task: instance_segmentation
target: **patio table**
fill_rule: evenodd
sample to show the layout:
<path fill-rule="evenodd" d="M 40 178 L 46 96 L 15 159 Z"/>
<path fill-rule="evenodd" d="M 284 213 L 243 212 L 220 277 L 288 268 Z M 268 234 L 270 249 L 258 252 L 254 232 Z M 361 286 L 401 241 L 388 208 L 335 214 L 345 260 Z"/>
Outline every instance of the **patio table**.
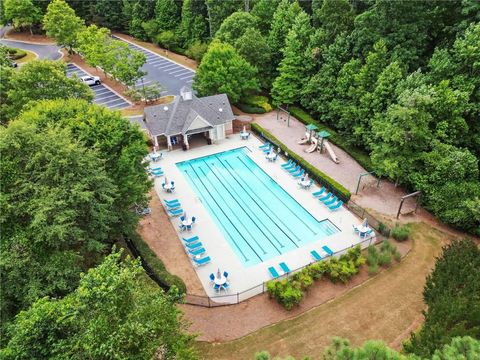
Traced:
<path fill-rule="evenodd" d="M 303 188 L 305 189 L 306 188 L 310 186 L 310 180 L 302 180 L 304 181 L 299 181 L 299 185 Z"/>
<path fill-rule="evenodd" d="M 151 160 L 155 162 L 156 161 L 161 157 L 161 153 L 156 153 L 156 152 L 154 153 L 150 153 L 149 155 Z"/>
<path fill-rule="evenodd" d="M 274 161 L 275 157 L 276 159 L 277 154 L 272 151 L 272 152 L 267 155 L 266 158 L 270 161 Z"/>
<path fill-rule="evenodd" d="M 192 218 L 187 218 L 185 219 L 181 222 L 183 226 L 188 226 L 192 225 L 193 221 L 192 223 Z"/>
<path fill-rule="evenodd" d="M 164 185 L 163 188 L 165 191 L 170 192 L 172 188 L 172 187 L 171 183 L 168 183 Z"/>
<path fill-rule="evenodd" d="M 214 283 L 214 284 L 222 286 L 222 285 L 226 284 L 227 280 L 227 278 L 223 275 L 222 274 L 220 278 L 216 277 L 215 276 Z"/>
<path fill-rule="evenodd" d="M 250 134 L 251 133 L 245 132 L 240 132 L 240 136 L 242 140 L 247 140 Z"/>

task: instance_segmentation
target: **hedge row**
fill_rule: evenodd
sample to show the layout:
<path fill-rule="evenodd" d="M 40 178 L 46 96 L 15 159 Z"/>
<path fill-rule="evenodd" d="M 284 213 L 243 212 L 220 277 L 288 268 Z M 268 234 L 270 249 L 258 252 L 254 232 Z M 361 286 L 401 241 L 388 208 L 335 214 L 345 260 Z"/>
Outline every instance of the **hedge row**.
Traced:
<path fill-rule="evenodd" d="M 330 141 L 345 151 L 351 156 L 363 167 L 368 171 L 373 171 L 373 166 L 369 155 L 360 149 L 356 147 L 351 145 L 340 135 L 336 133 L 336 131 L 328 127 L 324 124 L 314 119 L 307 113 L 303 109 L 293 106 L 289 108 L 292 115 L 296 118 L 303 123 L 307 125 L 312 124 L 316 125 L 319 129 L 319 131 L 324 130 L 328 131 L 331 135 L 329 138 Z"/>
<path fill-rule="evenodd" d="M 242 103 L 237 103 L 236 106 L 242 111 L 249 114 L 261 114 L 265 113 L 265 110 L 262 108 L 257 106 L 253 106 L 248 104 Z"/>
<path fill-rule="evenodd" d="M 325 174 L 313 166 L 299 155 L 293 152 L 288 148 L 279 140 L 263 128 L 258 124 L 252 122 L 251 129 L 258 134 L 276 146 L 281 148 L 283 152 L 288 154 L 288 158 L 290 158 L 307 171 L 312 178 L 332 192 L 339 198 L 346 203 L 348 202 L 351 196 L 350 191 L 330 177 Z"/>
<path fill-rule="evenodd" d="M 169 288 L 174 284 L 179 290 L 179 292 L 183 294 L 186 293 L 186 286 L 182 279 L 174 275 L 169 273 L 166 269 L 163 263 L 150 248 L 144 241 L 139 234 L 135 232 L 129 235 L 129 239 L 135 248 L 138 253 L 138 255 L 146 265 L 145 267 L 148 273 L 148 268 L 153 273 L 149 274 L 155 281 L 159 281 L 164 285 Z"/>
<path fill-rule="evenodd" d="M 250 95 L 242 98 L 241 102 L 235 105 L 244 112 L 248 113 L 252 113 L 261 114 L 272 111 L 272 107 L 269 102 L 269 100 L 266 96 L 256 95 Z"/>

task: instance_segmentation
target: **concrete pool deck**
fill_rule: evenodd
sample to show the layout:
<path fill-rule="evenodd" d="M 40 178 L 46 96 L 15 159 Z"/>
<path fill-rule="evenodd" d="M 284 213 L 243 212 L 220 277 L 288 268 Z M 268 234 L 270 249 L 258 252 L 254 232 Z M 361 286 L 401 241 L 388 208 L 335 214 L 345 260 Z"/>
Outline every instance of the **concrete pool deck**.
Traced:
<path fill-rule="evenodd" d="M 271 279 L 268 269 L 272 265 L 281 273 L 278 265 L 281 261 L 286 263 L 292 271 L 313 262 L 310 251 L 315 250 L 321 254 L 325 254 L 321 247 L 327 245 L 334 253 L 360 243 L 360 239 L 352 230 L 352 225 L 359 224 L 361 220 L 343 207 L 333 213 L 310 194 L 319 189 L 316 185 L 310 190 L 303 190 L 297 184 L 296 180 L 287 174 L 279 165 L 285 162 L 281 159 L 274 163 L 267 161 L 262 151 L 257 148 L 263 143 L 252 135 L 248 141 L 241 140 L 238 134 L 233 134 L 227 139 L 212 145 L 199 147 L 187 151 L 177 150 L 164 153 L 164 159 L 151 165 L 161 166 L 169 182 L 174 180 L 176 189 L 173 194 L 165 192 L 162 188 L 163 177 L 155 179 L 155 189 L 160 199 L 178 199 L 189 216 L 195 216 L 197 220 L 192 231 L 179 232 L 179 217 L 172 218 L 172 222 L 178 236 L 177 241 L 181 242 L 181 237 L 199 236 L 201 242 L 212 260 L 209 264 L 196 268 L 196 272 L 208 296 L 215 297 L 216 302 L 236 302 L 238 293 L 243 293 L 238 296 L 240 302 L 263 291 L 262 284 Z M 187 180 L 177 167 L 176 163 L 233 149 L 246 146 L 249 157 L 319 221 L 327 218 L 342 231 L 335 234 L 280 255 L 256 265 L 245 268 L 225 238 L 223 234 Z M 230 288 L 228 292 L 216 292 L 211 285 L 209 277 L 210 273 L 216 273 L 218 269 L 229 272 Z"/>

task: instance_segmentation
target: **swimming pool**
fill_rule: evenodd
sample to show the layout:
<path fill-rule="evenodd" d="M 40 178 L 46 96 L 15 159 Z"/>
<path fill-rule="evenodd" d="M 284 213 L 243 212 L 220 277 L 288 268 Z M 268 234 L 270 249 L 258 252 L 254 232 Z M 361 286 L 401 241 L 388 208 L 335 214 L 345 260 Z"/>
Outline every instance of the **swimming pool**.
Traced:
<path fill-rule="evenodd" d="M 267 174 L 248 156 L 246 148 L 240 148 L 178 163 L 176 165 L 186 178 L 222 232 L 225 238 L 244 266 L 249 267 L 269 259 L 339 232 L 338 228 L 329 220 L 318 221 Z"/>

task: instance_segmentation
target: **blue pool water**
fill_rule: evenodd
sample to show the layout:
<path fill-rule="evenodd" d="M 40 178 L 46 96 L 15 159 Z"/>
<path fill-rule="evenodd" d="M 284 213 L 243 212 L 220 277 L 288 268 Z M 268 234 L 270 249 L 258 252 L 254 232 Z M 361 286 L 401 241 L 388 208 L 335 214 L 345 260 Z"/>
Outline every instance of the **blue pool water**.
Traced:
<path fill-rule="evenodd" d="M 254 162 L 247 154 L 248 149 L 240 148 L 175 164 L 187 179 L 223 233 L 226 239 L 245 267 L 251 266 L 331 235 L 340 231 L 328 220 L 319 222 Z"/>

